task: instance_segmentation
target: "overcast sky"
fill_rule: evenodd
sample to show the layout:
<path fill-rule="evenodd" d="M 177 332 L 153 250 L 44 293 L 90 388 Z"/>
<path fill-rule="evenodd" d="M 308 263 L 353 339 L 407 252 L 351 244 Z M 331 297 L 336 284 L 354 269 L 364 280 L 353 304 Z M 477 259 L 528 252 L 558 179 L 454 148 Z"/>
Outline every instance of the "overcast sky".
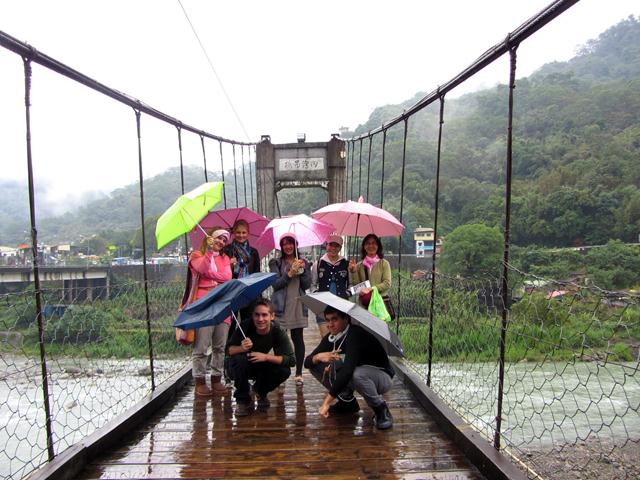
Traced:
<path fill-rule="evenodd" d="M 342 126 L 354 127 L 366 121 L 374 107 L 404 101 L 419 92 L 430 92 L 465 68 L 487 49 L 547 5 L 551 0 L 499 0 L 395 1 L 291 1 L 118 0 L 102 1 L 0 1 L 0 29 L 92 78 L 132 96 L 184 122 L 227 138 L 254 141 L 269 133 L 276 144 L 294 141 L 298 132 L 305 132 L 309 141 L 325 141 Z M 137 180 L 137 152 L 134 117 L 131 110 L 36 66 L 33 78 L 33 121 L 34 165 L 37 182 L 58 200 L 73 192 L 95 189 L 107 191 Z M 526 76 L 548 61 L 569 59 L 580 45 L 631 14 L 640 15 L 638 0 L 583 0 L 522 45 L 518 52 L 518 76 Z M 22 61 L 17 55 L 0 48 L 0 156 L 4 178 L 26 178 Z M 179 164 L 176 130 L 143 118 L 143 150 L 146 177 Z M 468 82 L 457 94 L 506 82 L 509 74 L 506 58 Z M 184 138 L 185 164 L 203 164 L 199 138 Z M 236 117 L 183 11 L 184 7 L 240 119 Z M 218 145 L 206 144 L 209 165 L 215 169 Z"/>

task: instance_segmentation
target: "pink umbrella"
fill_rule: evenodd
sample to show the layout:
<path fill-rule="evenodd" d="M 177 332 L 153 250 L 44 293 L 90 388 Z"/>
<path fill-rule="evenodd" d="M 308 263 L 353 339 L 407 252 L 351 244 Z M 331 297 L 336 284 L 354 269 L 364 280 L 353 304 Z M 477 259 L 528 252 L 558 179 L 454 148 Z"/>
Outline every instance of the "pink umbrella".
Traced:
<path fill-rule="evenodd" d="M 345 235 L 363 237 L 371 233 L 380 237 L 389 236 L 399 236 L 405 227 L 390 213 L 382 209 L 365 202 L 362 196 L 357 202 L 349 201 L 342 203 L 337 203 L 328 205 L 316 211 L 311 214 L 313 218 L 333 224 L 336 228 L 336 232 L 340 235 Z"/>
<path fill-rule="evenodd" d="M 240 207 L 231 209 L 212 211 L 206 215 L 199 223 L 205 230 L 212 227 L 218 226 L 230 230 L 238 219 L 243 219 L 248 223 L 249 229 L 249 234 L 248 238 L 250 245 L 254 246 L 260 236 L 264 231 L 270 220 L 246 207 Z M 199 228 L 194 228 L 190 233 L 191 242 L 194 249 L 199 247 L 204 237 L 204 232 Z M 269 251 L 262 251 L 258 248 L 260 256 L 264 256 Z"/>
<path fill-rule="evenodd" d="M 303 214 L 273 219 L 267 226 L 263 233 L 254 246 L 257 250 L 265 249 L 269 252 L 275 248 L 279 249 L 279 240 L 284 233 L 294 233 L 298 242 L 298 247 L 304 247 L 322 244 L 330 234 L 334 232 L 335 227 L 327 222 L 317 220 Z"/>

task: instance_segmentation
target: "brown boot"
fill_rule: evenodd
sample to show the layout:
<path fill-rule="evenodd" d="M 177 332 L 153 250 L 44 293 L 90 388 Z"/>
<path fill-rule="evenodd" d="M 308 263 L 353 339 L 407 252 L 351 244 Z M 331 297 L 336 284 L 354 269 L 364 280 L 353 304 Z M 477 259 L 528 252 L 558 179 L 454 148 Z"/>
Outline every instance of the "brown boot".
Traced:
<path fill-rule="evenodd" d="M 226 386 L 222 383 L 221 379 L 221 375 L 212 375 L 211 378 L 211 388 L 213 392 L 213 394 L 223 394 L 227 392 Z"/>
<path fill-rule="evenodd" d="M 210 388 L 206 385 L 206 381 L 204 377 L 195 377 L 195 395 L 198 396 L 211 396 L 212 392 Z"/>

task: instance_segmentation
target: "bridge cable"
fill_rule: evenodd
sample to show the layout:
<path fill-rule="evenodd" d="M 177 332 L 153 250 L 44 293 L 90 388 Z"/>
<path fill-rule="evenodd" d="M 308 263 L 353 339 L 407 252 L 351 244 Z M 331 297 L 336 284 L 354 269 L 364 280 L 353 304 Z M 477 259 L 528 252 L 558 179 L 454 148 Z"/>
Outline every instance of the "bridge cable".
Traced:
<path fill-rule="evenodd" d="M 408 118 L 404 118 L 404 125 L 403 147 L 402 158 L 401 180 L 400 191 L 401 192 L 400 199 L 400 209 L 399 220 L 401 224 L 403 221 L 403 213 L 405 190 L 405 177 L 406 155 L 406 151 L 408 127 Z M 399 320 L 402 308 L 401 299 L 401 267 L 402 255 L 403 237 L 401 232 L 398 238 L 398 312 L 396 318 L 396 334 L 399 334 Z"/>
<path fill-rule="evenodd" d="M 438 237 L 439 192 L 440 186 L 441 150 L 442 144 L 442 136 L 444 120 L 444 105 L 445 101 L 444 94 L 440 97 L 439 124 L 437 150 L 435 188 L 434 211 L 434 241 L 432 255 L 430 304 L 427 349 L 428 366 L 426 383 L 428 387 L 431 387 L 431 375 L 433 352 L 433 325 L 435 314 L 435 296 L 436 274 L 436 245 Z"/>
<path fill-rule="evenodd" d="M 361 137 L 359 144 L 359 171 L 358 192 L 358 198 L 362 193 L 362 146 L 363 140 Z"/>
<path fill-rule="evenodd" d="M 181 195 L 184 195 L 185 192 L 184 185 L 183 157 L 182 138 L 181 134 L 182 130 L 181 126 L 177 126 L 178 139 L 179 155 L 180 171 L 181 191 Z M 184 249 L 185 255 L 188 255 L 188 236 L 186 232 L 183 236 L 184 238 Z"/>
<path fill-rule="evenodd" d="M 44 341 L 45 337 L 45 326 L 43 321 L 42 298 L 38 261 L 37 244 L 37 231 L 36 224 L 34 176 L 32 156 L 31 133 L 31 87 L 32 69 L 30 56 L 23 56 L 24 74 L 26 136 L 27 158 L 29 203 L 31 234 L 31 245 L 33 268 L 36 311 L 36 319 L 38 328 L 39 348 L 45 419 L 46 437 L 48 460 L 52 461 L 55 456 L 53 441 L 52 421 L 49 388 L 49 379 Z"/>
<path fill-rule="evenodd" d="M 204 171 L 205 183 L 208 183 L 207 162 L 204 140 L 204 136 L 200 134 L 200 138 L 201 144 L 203 157 Z"/>
<path fill-rule="evenodd" d="M 370 136 L 369 139 L 368 159 L 367 174 L 366 195 L 366 202 L 370 202 L 369 196 L 370 176 L 371 160 L 372 146 L 372 142 L 373 136 Z"/>
<path fill-rule="evenodd" d="M 232 144 L 233 168 L 234 183 L 235 193 L 235 206 L 239 208 L 238 186 L 237 178 L 237 174 L 236 155 L 235 144 L 236 143 Z"/>
<path fill-rule="evenodd" d="M 143 280 L 145 300 L 145 316 L 147 331 L 151 378 L 151 390 L 155 392 L 155 383 L 154 360 L 153 346 L 151 330 L 151 317 L 150 313 L 148 277 L 146 249 L 145 213 L 144 200 L 144 190 L 143 167 L 141 143 L 141 111 L 138 109 L 134 109 L 136 120 L 137 131 L 138 151 L 139 181 L 140 208 L 141 222 L 142 245 L 143 265 Z"/>
<path fill-rule="evenodd" d="M 508 107 L 507 146 L 505 173 L 505 192 L 504 237 L 503 266 L 501 291 L 502 301 L 502 316 L 499 349 L 499 363 L 498 386 L 496 421 L 496 427 L 494 435 L 494 449 L 500 450 L 502 414 L 502 407 L 504 391 L 505 356 L 506 333 L 508 324 L 508 281 L 510 237 L 511 196 L 512 174 L 513 103 L 516 77 L 517 49 L 519 44 L 510 45 L 510 37 L 508 34 L 505 44 L 509 45 L 510 63 Z"/>
<path fill-rule="evenodd" d="M 257 183 L 257 178 L 254 178 L 254 176 L 251 161 L 251 147 L 249 147 L 249 163 L 250 191 L 251 205 L 253 210 L 255 210 L 254 199 L 254 190 L 253 185 L 255 180 Z M 255 160 L 256 155 L 255 150 L 255 146 L 253 148 L 254 158 Z M 257 185 L 256 188 L 257 190 Z"/>
<path fill-rule="evenodd" d="M 242 174 L 243 181 L 244 201 L 244 207 L 248 206 L 247 196 L 246 179 L 246 172 L 244 158 L 244 145 L 241 145 L 241 152 Z"/>
<path fill-rule="evenodd" d="M 227 209 L 226 183 L 225 180 L 224 161 L 223 156 L 222 141 L 219 141 L 219 150 L 221 165 L 221 177 L 223 184 L 223 192 L 224 208 Z"/>
<path fill-rule="evenodd" d="M 382 131 L 383 134 L 382 149 L 381 181 L 380 188 L 380 208 L 383 208 L 384 192 L 385 168 L 385 156 L 386 148 L 387 132 L 387 128 Z"/>
<path fill-rule="evenodd" d="M 248 133 L 231 99 L 224 86 L 222 81 L 215 68 L 200 38 L 183 5 L 181 0 L 177 0 L 193 33 L 196 38 L 205 57 L 221 89 L 237 120 L 248 140 L 251 141 Z"/>
<path fill-rule="evenodd" d="M 353 193 L 354 187 L 355 168 L 354 166 L 355 146 L 353 140 L 351 143 L 351 158 L 352 156 L 351 163 L 351 182 L 350 195 L 350 199 L 353 200 L 354 192 Z"/>

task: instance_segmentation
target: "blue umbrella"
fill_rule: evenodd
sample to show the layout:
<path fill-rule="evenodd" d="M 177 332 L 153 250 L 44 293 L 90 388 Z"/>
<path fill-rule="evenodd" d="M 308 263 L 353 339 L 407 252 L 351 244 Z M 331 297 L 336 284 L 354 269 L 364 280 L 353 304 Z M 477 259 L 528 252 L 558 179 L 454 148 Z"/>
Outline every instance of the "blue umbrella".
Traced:
<path fill-rule="evenodd" d="M 177 317 L 173 326 L 185 330 L 220 324 L 235 311 L 239 310 L 247 305 L 275 282 L 277 275 L 273 273 L 259 272 L 243 278 L 230 280 L 213 289 L 203 297 L 187 306 Z"/>

